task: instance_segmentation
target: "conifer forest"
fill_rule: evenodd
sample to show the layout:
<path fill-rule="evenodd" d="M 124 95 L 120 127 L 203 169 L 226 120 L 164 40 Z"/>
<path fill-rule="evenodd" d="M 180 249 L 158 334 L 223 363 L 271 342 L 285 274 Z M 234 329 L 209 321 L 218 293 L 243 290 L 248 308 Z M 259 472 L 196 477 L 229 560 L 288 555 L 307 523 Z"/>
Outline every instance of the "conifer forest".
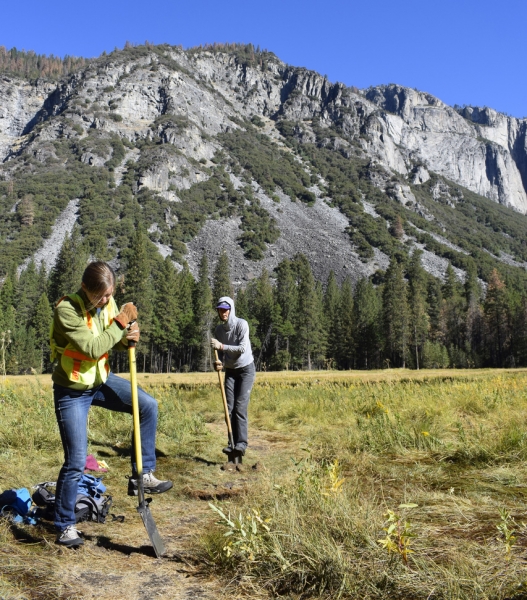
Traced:
<path fill-rule="evenodd" d="M 218 320 L 213 307 L 219 297 L 225 295 L 235 298 L 236 314 L 249 322 L 251 342 L 258 370 L 425 368 L 515 367 L 527 365 L 527 295 L 508 285 L 496 269 L 492 272 L 485 294 L 475 272 L 469 272 L 463 285 L 456 277 L 450 265 L 443 282 L 423 270 L 419 250 L 408 257 L 394 256 L 387 270 L 356 282 L 346 279 L 339 284 L 331 271 L 324 283 L 315 280 L 308 260 L 301 254 L 282 261 L 272 274 L 265 270 L 245 287 L 234 290 L 231 281 L 228 255 L 223 251 L 215 264 L 209 265 L 205 253 L 201 259 L 198 278 L 194 278 L 186 265 L 179 272 L 169 257 L 164 260 L 139 226 L 130 247 L 127 271 L 117 275 L 116 299 L 119 304 L 132 300 L 139 308 L 141 336 L 138 352 L 138 365 L 143 372 L 161 373 L 211 370 L 209 340 Z M 32 261 L 18 274 L 16 268 L 7 274 L 0 290 L 0 366 L 3 374 L 16 374 L 50 372 L 49 331 L 53 305 L 64 295 L 78 290 L 88 255 L 76 228 L 71 236 L 66 238 L 55 266 L 50 273 Z M 127 357 L 115 351 L 111 359 L 115 372 L 127 371 Z"/>

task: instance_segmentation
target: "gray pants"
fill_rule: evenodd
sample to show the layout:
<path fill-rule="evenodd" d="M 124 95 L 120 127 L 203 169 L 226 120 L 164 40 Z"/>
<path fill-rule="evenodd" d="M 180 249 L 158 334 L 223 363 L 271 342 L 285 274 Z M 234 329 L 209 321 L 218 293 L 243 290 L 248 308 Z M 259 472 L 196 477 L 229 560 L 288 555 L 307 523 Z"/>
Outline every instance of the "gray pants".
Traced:
<path fill-rule="evenodd" d="M 248 444 L 248 406 L 250 398 L 250 394 L 255 380 L 255 368 L 254 362 L 246 366 L 236 369 L 225 369 L 225 390 L 233 435 L 233 439 L 236 449 L 244 452 Z"/>

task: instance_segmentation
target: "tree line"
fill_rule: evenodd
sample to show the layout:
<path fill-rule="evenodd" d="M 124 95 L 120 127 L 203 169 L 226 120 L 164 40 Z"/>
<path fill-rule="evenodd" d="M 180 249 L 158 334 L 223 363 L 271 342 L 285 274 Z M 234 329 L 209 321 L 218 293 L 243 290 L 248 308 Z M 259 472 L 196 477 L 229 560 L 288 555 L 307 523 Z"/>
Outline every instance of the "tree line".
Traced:
<path fill-rule="evenodd" d="M 20 50 L 15 47 L 8 49 L 0 44 L 0 72 L 33 80 L 40 78 L 51 80 L 57 80 L 64 76 L 74 72 L 95 61 L 95 59 L 66 55 L 62 57 L 53 55 L 39 54 L 32 50 Z M 214 43 L 189 48 L 187 52 L 194 53 L 203 51 L 214 52 L 228 52 L 234 54 L 241 64 L 258 64 L 263 67 L 270 60 L 277 60 L 273 53 L 250 44 L 226 43 Z M 167 44 L 155 45 L 147 40 L 142 46 L 126 40 L 122 51 L 115 47 L 110 57 L 120 53 L 134 55 L 144 55 L 150 50 L 158 53 L 173 48 Z M 107 57 L 107 52 L 103 51 L 100 58 Z M 179 45 L 174 47 L 183 51 L 183 46 Z"/>
<path fill-rule="evenodd" d="M 129 247 L 123 250 L 115 294 L 118 305 L 131 300 L 138 306 L 142 333 L 138 351 L 138 364 L 144 372 L 175 372 L 211 369 L 209 342 L 217 317 L 213 307 L 218 298 L 225 295 L 235 298 L 237 315 L 248 320 L 256 365 L 258 370 L 304 369 L 373 369 L 393 367 L 428 368 L 514 367 L 527 365 L 527 295 L 505 281 L 497 270 L 493 271 L 484 291 L 477 277 L 475 265 L 467 271 L 462 284 L 449 264 L 443 281 L 432 276 L 421 266 L 421 252 L 417 250 L 409 257 L 394 256 L 387 269 L 353 284 L 350 277 L 339 283 L 332 271 L 325 282 L 316 281 L 307 258 L 301 254 L 281 262 L 272 274 L 264 270 L 244 288 L 233 290 L 228 254 L 223 251 L 214 265 L 209 266 L 206 254 L 201 257 L 197 278 L 193 277 L 185 263 L 179 271 L 170 257 L 162 258 L 139 225 Z M 31 261 L 20 274 L 13 267 L 4 279 L 0 291 L 0 369 L 3 375 L 50 371 L 48 336 L 53 304 L 65 294 L 77 291 L 83 271 L 90 257 L 78 230 L 74 230 L 64 241 L 56 264 L 50 272 Z M 126 354 L 115 352 L 110 359 L 116 372 L 128 370 Z"/>
<path fill-rule="evenodd" d="M 18 50 L 15 46 L 8 50 L 4 46 L 0 46 L 0 72 L 24 77 L 30 79 L 42 78 L 55 80 L 74 71 L 75 71 L 89 63 L 90 59 L 81 58 L 67 55 L 63 58 L 52 55 L 38 54 L 33 51 Z"/>

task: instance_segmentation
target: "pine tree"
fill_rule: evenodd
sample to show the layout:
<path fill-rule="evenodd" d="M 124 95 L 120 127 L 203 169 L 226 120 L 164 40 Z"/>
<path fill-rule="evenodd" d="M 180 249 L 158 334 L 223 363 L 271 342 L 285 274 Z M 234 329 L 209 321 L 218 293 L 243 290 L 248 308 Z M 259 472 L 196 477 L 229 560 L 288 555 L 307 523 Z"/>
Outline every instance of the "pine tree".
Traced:
<path fill-rule="evenodd" d="M 385 344 L 385 353 L 392 366 L 406 367 L 407 350 L 409 335 L 409 318 L 407 295 L 407 286 L 404 279 L 403 266 L 393 257 L 386 272 L 383 294 L 383 329 Z"/>
<path fill-rule="evenodd" d="M 340 292 L 333 269 L 331 270 L 327 280 L 324 297 L 324 317 L 327 334 L 327 342 L 326 359 L 330 365 L 337 365 L 339 354 L 339 341 L 341 337 L 342 330 L 339 321 L 341 307 L 340 298 Z"/>
<path fill-rule="evenodd" d="M 44 291 L 36 304 L 32 325 L 35 332 L 35 338 L 36 346 L 40 353 L 41 361 L 41 372 L 45 371 L 49 363 L 49 357 L 50 353 L 49 346 L 49 339 L 50 325 L 52 317 L 52 310 L 46 293 Z"/>
<path fill-rule="evenodd" d="M 213 302 L 217 302 L 220 297 L 226 296 L 234 298 L 234 290 L 231 281 L 229 260 L 225 249 L 223 249 L 219 256 L 214 269 L 212 292 Z"/>
<path fill-rule="evenodd" d="M 79 228 L 75 226 L 70 237 L 66 236 L 63 243 L 56 262 L 50 273 L 49 292 L 49 299 L 52 306 L 62 297 L 67 294 L 76 292 L 80 287 L 83 273 L 87 265 L 88 259 L 88 253 L 86 250 L 81 238 Z"/>
<path fill-rule="evenodd" d="M 170 372 L 171 357 L 174 351 L 174 347 L 180 343 L 181 339 L 181 334 L 179 326 L 179 297 L 177 283 L 177 275 L 176 270 L 169 255 L 164 260 L 161 268 L 155 282 L 156 296 L 154 311 L 155 334 L 154 338 L 156 343 L 166 355 L 166 371 Z M 159 371 L 163 370 L 162 362 L 159 366 Z"/>
<path fill-rule="evenodd" d="M 211 370 L 211 355 L 210 344 L 211 330 L 214 318 L 212 295 L 211 289 L 209 283 L 209 273 L 207 257 L 205 251 L 201 258 L 199 266 L 198 279 L 195 286 L 193 302 L 194 306 L 194 338 L 197 349 L 197 359 L 200 371 L 207 371 Z"/>
<path fill-rule="evenodd" d="M 523 293 L 520 303 L 516 311 L 514 322 L 513 330 L 515 337 L 515 354 L 516 366 L 527 366 L 527 295 Z"/>
<path fill-rule="evenodd" d="M 452 263 L 448 263 L 447 268 L 445 272 L 445 279 L 442 290 L 442 294 L 444 299 L 449 299 L 461 294 L 461 286 L 456 276 L 453 268 L 451 264 Z"/>
<path fill-rule="evenodd" d="M 2 363 L 1 368 L 1 373 L 3 377 L 7 374 L 17 373 L 11 367 L 11 362 L 12 346 L 13 340 L 17 326 L 16 313 L 15 307 L 13 305 L 9 305 L 6 310 L 2 313 L 3 323 L 2 329 L 0 331 L 0 344 L 1 356 L 0 358 Z"/>
<path fill-rule="evenodd" d="M 48 294 L 49 282 L 48 272 L 47 271 L 45 262 L 42 260 L 38 272 L 38 279 L 37 284 L 39 297 L 43 293 Z"/>
<path fill-rule="evenodd" d="M 470 260 L 467 265 L 466 276 L 464 287 L 466 304 L 465 333 L 466 339 L 466 350 L 470 355 L 470 367 L 479 366 L 480 360 L 480 356 L 483 352 L 483 340 L 484 336 L 483 315 L 482 308 L 480 303 L 482 294 L 481 287 L 478 281 L 477 274 L 477 268 L 474 261 Z"/>
<path fill-rule="evenodd" d="M 179 357 L 179 367 L 185 366 L 185 369 L 189 370 L 192 363 L 194 343 L 193 336 L 194 311 L 193 298 L 195 282 L 187 263 L 185 262 L 181 271 L 177 274 L 176 281 L 176 286 L 179 305 L 178 310 L 178 326 L 182 339 Z"/>
<path fill-rule="evenodd" d="M 0 330 L 4 330 L 5 326 L 10 324 L 6 322 L 6 318 L 8 309 L 15 306 L 16 300 L 16 270 L 12 269 L 8 271 L 8 272 L 0 289 Z"/>
<path fill-rule="evenodd" d="M 39 294 L 39 277 L 37 273 L 34 261 L 31 260 L 24 271 L 20 273 L 17 289 L 17 318 L 22 322 L 28 324 L 32 322 Z"/>
<path fill-rule="evenodd" d="M 37 347 L 34 329 L 23 324 L 17 324 L 16 328 L 11 333 L 12 343 L 9 349 L 7 365 L 7 372 L 14 374 L 25 374 L 39 372 L 41 365 L 41 357 Z"/>
<path fill-rule="evenodd" d="M 261 275 L 257 279 L 252 281 L 248 288 L 249 312 L 250 318 L 248 319 L 250 331 L 251 342 L 255 350 L 258 350 L 256 364 L 258 369 L 269 364 L 273 348 L 271 342 L 271 337 L 274 325 L 273 318 L 274 299 L 273 294 L 273 290 L 267 269 L 263 268 Z"/>
<path fill-rule="evenodd" d="M 407 273 L 409 281 L 409 293 L 408 298 L 409 304 L 410 326 L 410 341 L 414 349 L 415 355 L 415 365 L 418 370 L 422 361 L 422 353 L 423 347 L 428 335 L 429 327 L 429 319 L 427 309 L 426 295 L 427 289 L 427 278 L 426 273 L 421 265 L 422 250 L 415 250 L 410 261 Z"/>
<path fill-rule="evenodd" d="M 7 368 L 9 353 L 9 348 L 12 342 L 11 334 L 11 330 L 9 329 L 4 330 L 0 329 L 0 375 L 5 379 L 8 372 Z"/>
<path fill-rule="evenodd" d="M 308 370 L 312 370 L 313 362 L 321 363 L 324 353 L 326 341 L 326 336 L 323 319 L 322 297 L 317 290 L 309 262 L 304 255 L 300 254 L 295 257 L 294 264 L 294 269 L 296 273 L 298 294 L 297 308 L 295 316 L 296 344 L 299 356 L 306 365 Z"/>
<path fill-rule="evenodd" d="M 22 227 L 30 227 L 33 225 L 35 216 L 35 206 L 33 197 L 31 194 L 27 194 L 19 203 L 17 208 L 17 212 L 19 216 L 20 222 Z"/>
<path fill-rule="evenodd" d="M 249 320 L 250 318 L 249 297 L 246 289 L 240 287 L 236 294 L 236 314 L 237 316 L 246 320 Z"/>
<path fill-rule="evenodd" d="M 487 293 L 484 304 L 484 312 L 487 329 L 487 344 L 489 351 L 489 357 L 491 366 L 501 367 L 504 366 L 510 342 L 511 332 L 509 328 L 509 309 L 506 286 L 495 268 L 491 273 L 488 283 Z"/>
<path fill-rule="evenodd" d="M 471 257 L 467 262 L 466 276 L 464 286 L 464 291 L 467 304 L 470 304 L 472 301 L 479 302 L 482 294 L 481 287 L 478 280 L 477 266 Z"/>
<path fill-rule="evenodd" d="M 153 319 L 154 291 L 152 281 L 152 262 L 149 257 L 157 254 L 147 237 L 142 226 L 138 224 L 128 252 L 128 265 L 124 280 L 124 302 L 132 302 L 137 306 L 138 314 L 138 321 L 141 332 L 141 337 L 138 348 L 143 357 L 143 372 L 146 372 L 146 359 L 148 354 L 152 352 L 151 344 L 153 340 L 152 336 L 154 324 Z"/>
<path fill-rule="evenodd" d="M 343 281 L 338 299 L 338 305 L 334 313 L 330 335 L 333 328 L 333 337 L 335 345 L 336 356 L 339 367 L 346 369 L 352 369 L 355 356 L 355 341 L 354 337 L 355 331 L 354 307 L 353 290 L 351 281 L 348 277 Z"/>
<path fill-rule="evenodd" d="M 363 278 L 358 281 L 355 289 L 353 307 L 353 315 L 356 364 L 358 368 L 365 369 L 371 369 L 379 366 L 379 359 L 381 352 L 380 334 L 379 327 L 381 321 L 382 305 L 380 297 L 377 291 L 369 279 Z"/>
<path fill-rule="evenodd" d="M 452 362 L 457 366 L 468 366 L 466 363 L 466 356 L 464 351 L 465 345 L 465 325 L 466 305 L 462 287 L 459 282 L 450 263 L 449 263 L 445 275 L 445 281 L 442 288 L 443 301 L 442 305 L 441 316 L 442 339 L 444 344 L 449 350 Z"/>
<path fill-rule="evenodd" d="M 295 278 L 291 263 L 288 259 L 284 259 L 276 268 L 276 284 L 274 289 L 275 301 L 275 314 L 274 318 L 276 323 L 275 353 L 276 357 L 275 365 L 277 369 L 282 367 L 288 369 L 291 361 L 290 343 L 295 333 L 294 325 L 298 294 Z"/>
<path fill-rule="evenodd" d="M 442 315 L 443 298 L 442 293 L 442 286 L 440 280 L 434 277 L 429 277 L 427 285 L 427 298 L 428 314 L 430 326 L 429 335 L 429 339 L 433 342 L 443 339 L 442 332 L 442 323 L 441 319 Z"/>

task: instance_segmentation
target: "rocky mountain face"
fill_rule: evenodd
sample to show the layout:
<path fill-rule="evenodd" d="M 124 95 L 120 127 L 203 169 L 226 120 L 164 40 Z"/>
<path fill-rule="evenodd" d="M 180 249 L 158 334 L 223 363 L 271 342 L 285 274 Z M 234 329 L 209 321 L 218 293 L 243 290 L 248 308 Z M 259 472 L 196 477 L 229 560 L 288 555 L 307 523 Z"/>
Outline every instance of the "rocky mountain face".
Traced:
<path fill-rule="evenodd" d="M 244 47 L 184 50 L 168 46 L 130 48 L 98 59 L 58 84 L 31 82 L 7 76 L 0 77 L 0 188 L 1 210 L 7 224 L 0 239 L 5 246 L 18 239 L 20 248 L 12 257 L 19 264 L 37 250 L 51 264 L 55 254 L 19 240 L 42 218 L 46 221 L 42 236 L 56 246 L 76 220 L 81 224 L 82 235 L 96 239 L 89 226 L 90 199 L 96 198 L 88 182 L 78 194 L 55 202 L 53 193 L 30 187 L 54 173 L 63 178 L 76 163 L 96 187 L 97 174 L 110 174 L 109 190 L 104 192 L 118 204 L 108 219 L 125 223 L 125 188 L 139 201 L 145 225 L 160 253 L 188 263 L 195 274 L 202 251 L 213 261 L 223 247 L 231 257 L 234 277 L 241 284 L 265 268 L 271 270 L 284 258 L 301 251 L 309 257 L 316 275 L 323 280 L 332 268 L 340 279 L 348 275 L 355 279 L 386 267 L 393 244 L 423 250 L 423 263 L 434 275 L 442 275 L 451 260 L 462 278 L 466 255 L 478 261 L 485 251 L 495 262 L 525 269 L 522 244 L 527 208 L 527 121 L 505 116 L 487 108 L 451 108 L 430 95 L 391 84 L 362 91 L 332 82 L 314 72 L 286 65 L 271 54 Z M 109 257 L 119 265 L 121 248 L 118 238 L 106 232 Z M 199 197 L 207 198 L 227 194 L 226 205 L 191 204 Z M 462 234 L 464 229 L 482 233 L 476 240 Z M 395 220 L 402 220 L 404 232 L 393 233 Z M 257 239 L 259 251 L 241 241 Z M 287 182 L 295 180 L 295 188 L 289 191 Z"/>
<path fill-rule="evenodd" d="M 365 97 L 384 111 L 376 116 L 368 131 L 372 140 L 364 148 L 398 173 L 407 175 L 419 164 L 481 195 L 511 207 L 523 214 L 527 213 L 527 121 L 506 116 L 488 108 L 481 109 L 466 107 L 457 111 L 430 95 L 394 85 L 379 87 L 366 91 Z"/>
<path fill-rule="evenodd" d="M 17 151 L 17 143 L 22 139 L 27 129 L 31 128 L 32 121 L 43 106 L 45 101 L 57 85 L 41 81 L 31 85 L 29 82 L 0 75 L 0 159 L 4 160 L 7 156 Z"/>

